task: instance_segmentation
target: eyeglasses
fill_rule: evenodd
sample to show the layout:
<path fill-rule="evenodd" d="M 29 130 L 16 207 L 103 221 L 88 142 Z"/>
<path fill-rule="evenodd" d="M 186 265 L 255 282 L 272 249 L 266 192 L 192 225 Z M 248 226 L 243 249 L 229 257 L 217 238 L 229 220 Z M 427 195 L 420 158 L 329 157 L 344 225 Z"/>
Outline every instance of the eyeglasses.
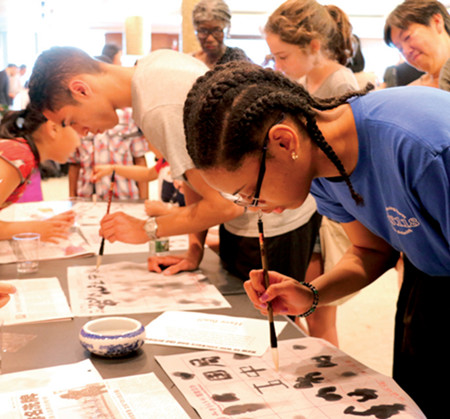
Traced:
<path fill-rule="evenodd" d="M 205 39 L 209 37 L 209 35 L 211 35 L 216 39 L 221 39 L 224 35 L 224 29 L 223 29 L 219 27 L 209 29 L 207 28 L 199 28 L 196 30 L 196 34 L 199 39 Z"/>
<path fill-rule="evenodd" d="M 264 139 L 262 149 L 262 153 L 259 172 L 255 189 L 253 196 L 231 195 L 233 194 L 221 193 L 224 198 L 231 201 L 237 205 L 245 207 L 255 207 L 262 208 L 267 207 L 267 205 L 259 202 L 260 198 L 260 194 L 261 188 L 265 173 L 266 167 L 266 157 L 269 139 L 269 135 L 270 129 L 274 126 L 279 124 L 283 121 L 285 117 L 283 112 L 280 117 L 275 124 L 270 127 L 269 128 Z"/>

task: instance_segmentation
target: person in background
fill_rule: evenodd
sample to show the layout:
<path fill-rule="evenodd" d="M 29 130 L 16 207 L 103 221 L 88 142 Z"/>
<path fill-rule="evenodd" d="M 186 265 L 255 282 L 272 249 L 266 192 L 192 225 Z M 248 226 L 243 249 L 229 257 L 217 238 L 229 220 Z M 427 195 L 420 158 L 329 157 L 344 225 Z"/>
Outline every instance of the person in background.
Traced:
<path fill-rule="evenodd" d="M 435 356 L 442 346 L 442 335 L 448 315 L 447 302 L 450 289 L 450 153 L 450 119 L 444 109 L 450 109 L 450 94 L 441 90 L 415 86 L 383 89 L 365 94 L 361 92 L 348 93 L 341 97 L 322 100 L 313 97 L 301 86 L 277 72 L 244 62 L 234 62 L 219 67 L 198 79 L 189 93 L 184 112 L 184 119 L 188 152 L 201 175 L 210 186 L 255 210 L 280 211 L 300 206 L 311 191 L 315 197 L 320 212 L 342 222 L 352 244 L 338 263 L 307 287 L 296 280 L 269 270 L 270 287 L 265 288 L 262 270 L 253 270 L 244 286 L 254 306 L 267 316 L 267 302 L 272 304 L 274 314 L 308 316 L 316 306 L 327 305 L 372 283 L 396 263 L 400 251 L 405 255 L 404 277 L 397 305 L 393 379 L 414 399 L 428 419 L 440 419 L 447 408 L 447 386 L 436 385 L 445 373 Z M 256 206 L 253 199 L 259 197 Z"/>
<path fill-rule="evenodd" d="M 265 37 L 275 61 L 275 68 L 294 80 L 298 80 L 313 96 L 325 99 L 359 89 L 359 85 L 352 71 L 346 66 L 353 55 L 353 41 L 352 28 L 347 15 L 340 9 L 333 5 L 323 6 L 315 0 L 288 0 L 279 6 L 270 16 L 265 26 Z M 331 269 L 350 245 L 349 239 L 340 225 L 327 217 L 323 217 L 320 232 L 320 245 L 316 245 L 306 276 L 306 282 L 311 282 L 324 271 Z M 338 347 L 338 337 L 336 323 L 337 304 L 341 302 L 331 305 L 322 307 L 306 319 L 308 332 L 311 336 L 324 338 Z M 297 278 L 300 282 L 304 278 Z"/>
<path fill-rule="evenodd" d="M 0 72 L 0 108 L 7 110 L 12 105 L 14 97 L 11 92 L 11 84 L 10 80 L 16 76 L 18 69 L 15 64 L 8 64 L 4 70 Z"/>
<path fill-rule="evenodd" d="M 99 199 L 105 200 L 108 196 L 111 180 L 110 176 L 98 175 L 94 177 L 94 167 L 101 164 L 142 167 L 142 169 L 147 170 L 145 154 L 148 150 L 147 140 L 142 135 L 131 117 L 131 109 L 117 109 L 119 121 L 116 126 L 96 135 L 89 135 L 81 139 L 81 144 L 69 160 L 68 178 L 69 182 L 69 197 L 91 198 L 94 192 Z M 113 199 L 148 199 L 148 181 L 141 178 L 139 180 L 122 175 L 121 171 L 115 175 L 115 185 L 113 191 Z"/>
<path fill-rule="evenodd" d="M 354 34 L 352 36 L 353 50 L 353 54 L 347 63 L 346 67 L 350 68 L 354 74 L 359 86 L 361 89 L 365 88 L 368 83 L 372 83 L 375 87 L 377 84 L 377 78 L 375 74 L 371 72 L 364 71 L 365 67 L 365 59 L 362 50 L 360 38 Z"/>
<path fill-rule="evenodd" d="M 387 45 L 396 47 L 404 57 L 407 62 L 418 70 L 425 73 L 410 84 L 434 87 L 439 87 L 439 77 L 443 66 L 450 57 L 450 16 L 445 6 L 437 0 L 405 0 L 390 13 L 386 20 L 384 30 L 384 40 Z"/>
<path fill-rule="evenodd" d="M 25 110 L 8 112 L 3 118 L 0 125 L 0 210 L 16 202 L 22 194 L 26 188 L 32 173 L 38 169 L 39 162 L 49 159 L 62 163 L 66 162 L 69 157 L 79 144 L 79 135 L 70 127 L 63 127 L 48 120 L 39 112 L 28 106 Z M 43 241 L 57 242 L 60 238 L 67 238 L 70 229 L 74 221 L 74 214 L 71 210 L 43 221 L 0 221 L 0 240 L 10 239 L 15 234 L 25 232 L 32 232 L 39 233 Z"/>
<path fill-rule="evenodd" d="M 250 60 L 242 49 L 235 47 L 229 47 L 224 44 L 224 38 L 230 29 L 231 21 L 231 13 L 229 8 L 225 1 L 221 0 L 200 0 L 193 9 L 192 18 L 195 31 L 201 47 L 201 51 L 195 51 L 192 55 L 206 64 L 210 69 L 219 64 L 234 60 Z"/>
<path fill-rule="evenodd" d="M 115 44 L 110 43 L 106 43 L 103 48 L 101 55 L 94 58 L 101 60 L 100 61 L 106 62 L 111 64 L 120 65 L 123 63 L 121 62 L 122 56 L 122 49 Z"/>
<path fill-rule="evenodd" d="M 439 84 L 439 88 L 443 90 L 448 91 L 450 92 L 450 58 L 449 58 L 446 63 L 443 67 L 440 74 Z"/>
<path fill-rule="evenodd" d="M 423 75 L 424 71 L 420 71 L 413 67 L 408 63 L 402 60 L 399 64 L 387 67 L 384 73 L 383 78 L 383 82 L 380 88 L 385 88 L 397 86 L 405 86 L 413 82 Z"/>
<path fill-rule="evenodd" d="M 0 308 L 4 306 L 9 302 L 10 298 L 10 294 L 14 294 L 16 292 L 16 288 L 11 284 L 9 284 L 5 282 L 0 282 Z"/>
<path fill-rule="evenodd" d="M 135 166 L 141 168 L 146 174 L 147 166 L 145 155 L 148 150 L 148 143 L 133 120 L 131 107 L 117 110 L 118 123 L 115 127 L 100 133 L 82 138 L 80 146 L 69 160 L 68 178 L 69 182 L 69 197 L 75 197 L 90 198 L 94 195 L 103 200 L 108 198 L 111 181 L 111 177 L 100 173 L 95 174 L 95 165 L 106 165 Z M 115 177 L 115 185 L 113 191 L 113 199 L 148 199 L 148 176 L 128 177 L 120 168 Z M 120 66 L 120 49 L 113 44 L 106 44 L 98 60 Z"/>

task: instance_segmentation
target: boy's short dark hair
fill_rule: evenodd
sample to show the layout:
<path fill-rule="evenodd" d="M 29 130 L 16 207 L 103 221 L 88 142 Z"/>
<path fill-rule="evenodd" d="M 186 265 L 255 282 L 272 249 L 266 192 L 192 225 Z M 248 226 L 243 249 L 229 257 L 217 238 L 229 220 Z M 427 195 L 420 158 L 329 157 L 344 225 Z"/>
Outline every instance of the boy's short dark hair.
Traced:
<path fill-rule="evenodd" d="M 68 85 L 70 80 L 80 74 L 95 74 L 101 72 L 101 64 L 83 51 L 74 47 L 53 47 L 48 50 L 43 52 L 36 60 L 29 82 L 29 95 L 31 103 L 41 112 L 45 110 L 56 111 L 67 105 L 76 103 L 72 96 Z"/>

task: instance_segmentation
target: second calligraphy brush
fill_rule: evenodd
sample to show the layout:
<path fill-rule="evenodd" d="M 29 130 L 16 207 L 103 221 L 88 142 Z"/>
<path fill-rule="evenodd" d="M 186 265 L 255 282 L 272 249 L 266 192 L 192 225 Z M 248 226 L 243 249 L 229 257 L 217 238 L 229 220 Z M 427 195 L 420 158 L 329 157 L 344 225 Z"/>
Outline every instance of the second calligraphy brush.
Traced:
<path fill-rule="evenodd" d="M 114 186 L 115 182 L 115 171 L 114 169 L 111 176 L 111 180 L 108 199 L 107 210 L 106 214 L 109 214 L 113 193 Z M 96 269 L 98 269 L 101 263 L 101 259 L 103 255 L 104 249 L 105 238 L 103 236 L 101 242 L 101 243 L 98 256 L 97 255 L 97 260 Z"/>
<path fill-rule="evenodd" d="M 268 274 L 268 263 L 266 251 L 262 219 L 261 220 L 261 213 L 258 219 L 258 224 L 259 240 L 261 257 L 263 272 L 265 283 L 265 287 L 268 288 L 270 284 Z M 267 311 L 268 309 L 268 316 L 270 331 L 270 341 L 275 369 L 278 370 L 279 366 L 279 360 L 277 344 L 277 338 L 273 318 L 273 312 L 272 307 L 270 302 L 268 302 Z"/>

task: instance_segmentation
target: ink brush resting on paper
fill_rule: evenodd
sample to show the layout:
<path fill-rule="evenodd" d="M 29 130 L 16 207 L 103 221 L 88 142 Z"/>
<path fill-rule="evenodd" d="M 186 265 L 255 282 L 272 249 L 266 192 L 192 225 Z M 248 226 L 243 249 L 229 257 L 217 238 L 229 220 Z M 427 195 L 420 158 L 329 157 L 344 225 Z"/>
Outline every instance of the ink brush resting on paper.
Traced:
<path fill-rule="evenodd" d="M 111 176 L 111 180 L 108 199 L 107 210 L 106 214 L 109 214 L 112 198 L 115 181 L 115 171 L 114 169 Z M 102 256 L 103 256 L 105 239 L 106 238 L 102 237 L 101 243 L 98 256 L 97 255 L 97 260 L 96 269 L 98 269 L 100 265 Z"/>
<path fill-rule="evenodd" d="M 263 272 L 265 283 L 266 288 L 270 285 L 269 281 L 268 272 L 268 264 L 265 246 L 262 218 L 261 218 L 263 214 L 259 213 L 258 220 L 258 224 L 259 240 L 261 257 Z M 272 355 L 276 370 L 278 370 L 279 366 L 279 361 L 277 345 L 277 338 L 273 318 L 273 312 L 272 307 L 270 302 L 268 302 L 267 305 L 269 325 L 270 327 L 270 342 L 272 351 Z"/>

